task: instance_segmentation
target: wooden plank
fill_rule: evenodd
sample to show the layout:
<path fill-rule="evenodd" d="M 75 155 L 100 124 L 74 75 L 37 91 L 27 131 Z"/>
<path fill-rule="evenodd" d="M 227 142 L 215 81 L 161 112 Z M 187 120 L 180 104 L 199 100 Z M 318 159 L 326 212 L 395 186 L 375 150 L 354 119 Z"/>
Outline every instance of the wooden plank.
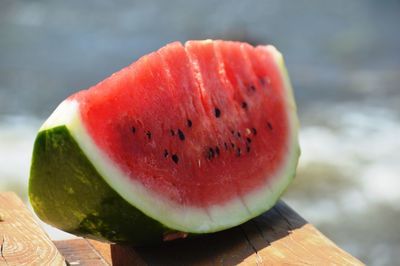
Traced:
<path fill-rule="evenodd" d="M 88 241 L 81 239 L 73 239 L 71 240 L 56 241 L 55 244 L 58 249 L 64 256 L 68 262 L 68 264 L 72 266 L 75 265 L 110 265 L 103 257 Z"/>
<path fill-rule="evenodd" d="M 106 262 L 110 265 L 146 265 L 145 261 L 143 261 L 141 257 L 136 253 L 135 249 L 129 246 L 119 245 L 111 245 L 107 244 L 97 241 L 88 239 L 87 241 L 93 246 L 93 248 L 97 250 L 103 257 Z"/>
<path fill-rule="evenodd" d="M 31 213 L 25 206 L 15 193 L 11 192 L 2 192 L 0 196 L 0 265 L 65 265 L 65 260 L 52 242 L 40 227 L 34 219 Z"/>
<path fill-rule="evenodd" d="M 312 225 L 308 223 L 284 203 L 280 201 L 274 208 L 260 216 L 238 227 L 221 232 L 200 237 L 169 242 L 159 246 L 151 247 L 132 247 L 120 245 L 112 245 L 92 240 L 81 239 L 79 245 L 87 245 L 82 243 L 89 243 L 103 258 L 108 265 L 237 265 L 279 265 L 283 264 L 290 265 L 364 265 L 363 263 L 338 247 L 321 233 Z M 64 245 L 77 246 L 77 241 L 64 241 Z M 63 248 L 59 248 L 69 262 L 69 257 Z"/>

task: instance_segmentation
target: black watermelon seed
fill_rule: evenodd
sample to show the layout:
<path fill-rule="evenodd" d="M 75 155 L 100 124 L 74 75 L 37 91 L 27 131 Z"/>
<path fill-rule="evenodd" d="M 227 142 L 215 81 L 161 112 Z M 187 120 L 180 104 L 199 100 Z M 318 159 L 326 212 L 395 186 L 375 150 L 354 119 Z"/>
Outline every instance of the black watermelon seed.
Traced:
<path fill-rule="evenodd" d="M 267 126 L 271 131 L 273 128 L 270 122 L 267 122 Z"/>
<path fill-rule="evenodd" d="M 231 147 L 234 148 L 235 146 L 235 144 L 231 142 Z"/>
<path fill-rule="evenodd" d="M 240 156 L 241 154 L 241 149 L 238 147 L 236 150 L 236 156 Z"/>
<path fill-rule="evenodd" d="M 232 135 L 236 134 L 235 133 L 234 130 L 231 130 Z"/>
<path fill-rule="evenodd" d="M 246 145 L 246 151 L 249 152 L 250 152 L 250 146 Z"/>
<path fill-rule="evenodd" d="M 228 146 L 226 142 L 224 142 L 224 146 L 227 151 L 228 147 Z"/>
<path fill-rule="evenodd" d="M 254 128 L 251 129 L 253 134 L 256 135 L 257 134 L 257 130 Z"/>
<path fill-rule="evenodd" d="M 237 132 L 237 137 L 239 137 L 240 139 L 241 136 L 240 132 Z"/>
<path fill-rule="evenodd" d="M 172 155 L 172 160 L 177 164 L 179 160 L 179 157 L 175 154 Z"/>
<path fill-rule="evenodd" d="M 260 77 L 259 80 L 261 84 L 264 88 L 267 88 L 267 84 L 268 86 L 271 82 L 270 77 L 269 79 L 266 75 L 265 77 Z"/>
<path fill-rule="evenodd" d="M 132 126 L 131 129 L 132 133 L 135 133 L 136 132 L 136 128 Z"/>
<path fill-rule="evenodd" d="M 149 140 L 150 139 L 151 139 L 152 134 L 151 133 L 150 131 L 147 131 L 146 134 Z"/>
<path fill-rule="evenodd" d="M 256 87 L 253 85 L 251 85 L 250 88 L 253 92 L 254 91 L 256 90 Z"/>
<path fill-rule="evenodd" d="M 189 128 L 192 127 L 192 122 L 189 118 L 187 121 L 187 125 Z"/>
<path fill-rule="evenodd" d="M 248 137 L 247 136 L 246 141 L 249 143 L 251 143 L 251 139 Z"/>
<path fill-rule="evenodd" d="M 165 158 L 168 157 L 169 154 L 167 150 L 165 148 L 164 152 L 164 156 Z"/>
<path fill-rule="evenodd" d="M 214 112 L 215 110 L 215 115 L 218 119 L 221 115 L 221 111 L 219 110 L 221 109 L 215 108 Z"/>
<path fill-rule="evenodd" d="M 220 153 L 220 151 L 218 146 L 216 146 L 215 148 L 215 152 L 218 156 Z"/>
<path fill-rule="evenodd" d="M 185 140 L 185 136 L 183 132 L 179 129 L 178 130 L 178 135 L 180 140 L 184 141 Z"/>
<path fill-rule="evenodd" d="M 214 155 L 214 150 L 211 148 L 209 148 L 208 151 L 207 156 L 210 161 L 214 156 L 215 154 Z"/>
<path fill-rule="evenodd" d="M 171 129 L 170 131 L 171 135 L 172 136 L 176 135 L 175 134 L 174 130 Z"/>
<path fill-rule="evenodd" d="M 242 106 L 243 109 L 247 109 L 248 107 L 247 103 L 246 102 L 242 102 L 241 106 Z"/>

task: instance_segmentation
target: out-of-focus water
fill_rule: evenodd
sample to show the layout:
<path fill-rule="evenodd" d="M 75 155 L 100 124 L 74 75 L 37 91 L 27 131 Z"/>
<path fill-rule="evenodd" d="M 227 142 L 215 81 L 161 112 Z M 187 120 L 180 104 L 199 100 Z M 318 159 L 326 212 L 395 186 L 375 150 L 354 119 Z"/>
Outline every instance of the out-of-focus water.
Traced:
<path fill-rule="evenodd" d="M 400 137 L 400 35 L 397 30 L 400 23 L 400 2 L 395 0 L 387 1 L 324 1 L 310 0 L 288 1 L 269 0 L 265 1 L 218 1 L 208 0 L 193 2 L 177 1 L 97 1 L 96 5 L 89 1 L 7 1 L 0 2 L 0 190 L 16 190 L 25 200 L 31 152 L 36 130 L 59 102 L 71 93 L 94 84 L 146 53 L 174 40 L 217 38 L 245 40 L 255 43 L 273 43 L 284 53 L 295 91 L 301 122 L 300 140 L 302 151 L 297 178 L 284 196 L 285 200 L 338 244 L 370 265 L 396 265 L 400 260 L 400 209 L 399 205 Z M 46 226 L 52 238 L 70 237 Z"/>
<path fill-rule="evenodd" d="M 316 224 L 319 228 L 343 247 L 369 264 L 378 265 L 393 265 L 400 260 L 400 226 L 398 222 L 400 217 L 399 194 L 400 182 L 399 176 L 400 166 L 400 142 L 398 138 L 400 131 L 399 115 L 388 109 L 351 104 L 330 106 L 328 110 L 318 112 L 317 116 L 324 121 L 302 127 L 300 140 L 303 153 L 298 170 L 297 178 L 284 197 L 293 207 L 309 220 Z"/>

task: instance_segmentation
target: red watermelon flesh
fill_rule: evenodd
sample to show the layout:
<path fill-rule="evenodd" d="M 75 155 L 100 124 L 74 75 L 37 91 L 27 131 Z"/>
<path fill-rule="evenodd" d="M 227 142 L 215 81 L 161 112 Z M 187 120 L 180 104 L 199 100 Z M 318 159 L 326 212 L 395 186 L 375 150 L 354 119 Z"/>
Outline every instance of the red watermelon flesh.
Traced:
<path fill-rule="evenodd" d="M 299 154 L 297 139 L 297 114 L 290 84 L 281 55 L 273 46 L 252 46 L 246 43 L 208 40 L 204 41 L 189 41 L 185 45 L 175 42 L 145 56 L 91 88 L 73 95 L 63 102 L 43 126 L 41 131 L 46 132 L 60 125 L 65 125 L 74 140 L 108 185 L 130 204 L 148 216 L 173 230 L 201 233 L 221 230 L 241 223 L 259 214 L 272 206 L 293 178 Z M 43 209 L 42 205 L 38 203 L 36 209 Z"/>
<path fill-rule="evenodd" d="M 249 45 L 218 41 L 214 42 L 188 42 L 185 47 L 178 43 L 173 43 L 145 57 L 126 69 L 75 97 L 80 103 L 80 113 L 88 132 L 98 146 L 134 180 L 141 182 L 149 189 L 176 203 L 201 207 L 222 203 L 240 195 L 248 193 L 262 185 L 278 170 L 287 149 L 289 125 L 285 110 L 285 97 L 283 84 L 279 71 L 267 49 L 260 47 L 255 49 Z"/>

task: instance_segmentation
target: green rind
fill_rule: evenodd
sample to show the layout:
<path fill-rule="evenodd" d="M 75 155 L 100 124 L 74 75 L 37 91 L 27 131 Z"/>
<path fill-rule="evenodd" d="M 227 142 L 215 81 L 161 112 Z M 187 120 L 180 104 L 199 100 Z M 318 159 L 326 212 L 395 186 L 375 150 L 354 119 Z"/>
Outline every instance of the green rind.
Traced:
<path fill-rule="evenodd" d="M 66 126 L 59 126 L 39 132 L 34 146 L 29 186 L 29 197 L 34 210 L 43 221 L 67 232 L 90 238 L 119 243 L 130 243 L 136 245 L 143 245 L 154 244 L 162 241 L 165 234 L 172 231 L 157 221 L 147 216 L 126 201 L 106 183 L 82 151 L 70 133 Z"/>

